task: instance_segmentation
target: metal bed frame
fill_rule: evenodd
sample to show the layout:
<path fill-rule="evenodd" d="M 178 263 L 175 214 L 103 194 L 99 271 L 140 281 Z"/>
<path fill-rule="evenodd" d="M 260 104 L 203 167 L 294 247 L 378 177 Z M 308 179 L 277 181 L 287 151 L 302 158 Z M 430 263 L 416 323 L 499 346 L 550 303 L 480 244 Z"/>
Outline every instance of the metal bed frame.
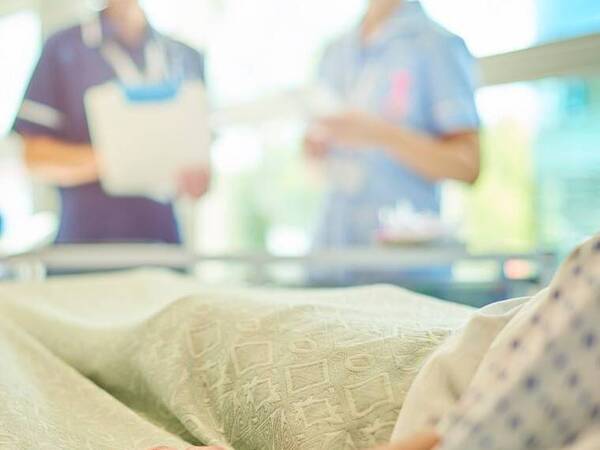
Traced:
<path fill-rule="evenodd" d="M 525 253 L 471 253 L 462 244 L 450 242 L 428 245 L 416 245 L 396 247 L 382 247 L 321 251 L 295 256 L 275 255 L 264 252 L 246 252 L 231 254 L 209 254 L 195 253 L 176 245 L 154 244 L 106 244 L 56 245 L 23 254 L 0 257 L 0 280 L 3 272 L 20 281 L 42 280 L 56 273 L 84 273 L 123 270 L 144 267 L 168 268 L 185 271 L 206 263 L 219 263 L 244 266 L 251 269 L 253 282 L 259 285 L 267 281 L 269 268 L 285 266 L 321 268 L 391 270 L 415 269 L 431 266 L 433 261 L 436 265 L 449 265 L 458 261 L 494 261 L 501 265 L 511 260 L 524 260 L 535 263 L 538 268 L 537 282 L 543 286 L 550 280 L 558 262 L 555 254 L 545 252 Z"/>

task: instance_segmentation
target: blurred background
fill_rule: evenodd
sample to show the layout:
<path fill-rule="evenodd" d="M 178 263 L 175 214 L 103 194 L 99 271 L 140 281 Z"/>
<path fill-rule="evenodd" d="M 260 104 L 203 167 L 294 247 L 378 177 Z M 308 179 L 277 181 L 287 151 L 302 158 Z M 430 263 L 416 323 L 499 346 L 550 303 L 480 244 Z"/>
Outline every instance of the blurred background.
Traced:
<path fill-rule="evenodd" d="M 483 166 L 481 178 L 472 189 L 448 182 L 443 189 L 443 220 L 457 229 L 469 252 L 519 254 L 562 253 L 600 227 L 600 9 L 597 0 L 421 0 L 430 16 L 463 38 L 481 65 L 483 83 L 476 96 L 483 123 Z M 213 107 L 232 105 L 303 85 L 313 79 L 325 44 L 358 21 L 366 0 L 306 0 L 299 2 L 272 0 L 144 0 L 147 17 L 156 28 L 206 52 L 210 97 Z M 302 155 L 301 146 L 305 124 L 288 119 L 254 127 L 231 127 L 221 130 L 214 143 L 215 184 L 209 195 L 198 206 L 179 208 L 189 245 L 196 251 L 211 254 L 259 252 L 282 256 L 303 255 L 310 251 L 310 240 L 323 192 L 318 177 Z M 21 163 L 19 140 L 8 133 L 46 35 L 77 21 L 91 4 L 83 0 L 1 0 L 0 7 L 0 203 L 2 238 L 13 250 L 24 251 L 52 241 L 56 229 L 59 204 L 53 190 L 31 183 Z M 528 277 L 532 268 L 516 264 L 502 267 L 503 276 Z M 471 269 L 463 268 L 466 280 L 485 280 L 487 275 L 481 264 Z M 217 265 L 207 272 L 216 277 L 232 271 Z"/>

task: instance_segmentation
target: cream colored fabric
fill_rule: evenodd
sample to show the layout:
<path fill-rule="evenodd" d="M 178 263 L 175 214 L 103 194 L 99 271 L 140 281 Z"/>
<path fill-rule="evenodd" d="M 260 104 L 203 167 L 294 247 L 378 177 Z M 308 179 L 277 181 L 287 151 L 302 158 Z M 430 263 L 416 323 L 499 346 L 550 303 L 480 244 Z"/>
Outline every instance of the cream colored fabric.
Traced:
<path fill-rule="evenodd" d="M 12 450 L 103 449 L 107 450 L 124 449 L 145 449 L 168 443 L 175 447 L 182 447 L 182 441 L 139 417 L 134 412 L 100 389 L 76 371 L 58 359 L 24 331 L 10 324 L 4 319 L 0 319 L 0 449 Z"/>
<path fill-rule="evenodd" d="M 0 449 L 142 449 L 161 443 L 182 447 L 187 443 L 219 444 L 236 450 L 363 449 L 388 440 L 405 395 L 424 359 L 453 331 L 465 323 L 472 311 L 467 308 L 437 301 L 394 288 L 376 287 L 329 291 L 200 290 L 191 279 L 162 272 L 153 271 L 126 274 L 60 279 L 37 285 L 0 285 L 0 398 Z"/>

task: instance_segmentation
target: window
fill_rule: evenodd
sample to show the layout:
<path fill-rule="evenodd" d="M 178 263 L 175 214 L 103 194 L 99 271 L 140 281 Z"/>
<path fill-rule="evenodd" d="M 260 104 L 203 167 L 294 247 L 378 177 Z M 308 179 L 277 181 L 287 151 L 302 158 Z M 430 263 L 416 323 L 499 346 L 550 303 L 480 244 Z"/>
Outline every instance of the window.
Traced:
<path fill-rule="evenodd" d="M 592 232 L 599 218 L 595 208 L 598 181 L 596 149 L 600 138 L 593 125 L 598 119 L 599 81 L 592 76 L 547 79 L 481 88 L 477 98 L 484 122 L 484 172 L 476 188 L 467 193 L 461 188 L 447 190 L 459 193 L 445 196 L 446 210 L 453 210 L 452 217 L 462 216 L 463 234 L 471 248 L 485 250 L 530 250 L 540 245 L 554 248 Z M 366 0 L 308 1 L 292 4 L 275 0 L 198 2 L 193 0 L 176 0 L 176 7 L 159 0 L 144 1 L 153 23 L 208 51 L 209 81 L 215 104 L 227 105 L 306 83 L 312 77 L 324 44 L 358 20 Z M 228 129 L 219 134 L 214 151 L 219 183 L 205 203 L 199 238 L 205 250 L 221 251 L 266 248 L 276 253 L 300 253 L 308 249 L 312 226 L 319 212 L 320 192 L 313 173 L 300 156 L 301 123 L 283 122 L 256 129 Z M 596 0 L 421 0 L 431 15 L 446 27 L 464 37 L 473 52 L 481 57 L 528 48 L 537 44 L 600 30 L 600 18 Z"/>
<path fill-rule="evenodd" d="M 540 42 L 553 41 L 561 39 L 579 36 L 584 34 L 600 32 L 600 6 L 596 0 L 537 0 L 538 28 L 538 38 Z"/>
<path fill-rule="evenodd" d="M 3 219 L 3 227 L 2 236 L 7 236 L 6 242 L 10 241 L 12 250 L 19 250 L 24 242 L 38 238 L 40 228 L 31 221 L 32 203 L 28 182 L 18 155 L 18 144 L 16 140 L 7 137 L 32 70 L 41 48 L 41 31 L 38 17 L 33 11 L 23 11 L 0 17 L 0 59 L 5 70 L 0 71 L 0 214 Z"/>
<path fill-rule="evenodd" d="M 580 240 L 598 230 L 599 185 L 597 148 L 600 142 L 600 131 L 596 126 L 600 109 L 598 76 L 591 75 L 600 69 L 597 57 L 600 39 L 592 38 L 581 44 L 564 42 L 554 50 L 546 47 L 543 54 L 535 50 L 527 50 L 515 58 L 508 57 L 497 59 L 486 68 L 495 72 L 491 78 L 495 83 L 524 78 L 543 77 L 536 80 L 481 88 L 477 97 L 484 125 L 484 166 L 482 178 L 474 190 L 468 194 L 464 213 L 466 238 L 473 248 L 491 250 L 531 250 L 535 248 L 567 250 Z M 592 1 L 539 0 L 524 2 L 523 13 L 515 19 L 518 26 L 530 12 L 531 44 L 578 36 L 590 32 L 600 30 L 600 8 Z M 498 23 L 505 27 L 509 18 L 506 14 L 514 5 L 511 1 L 495 5 L 505 14 L 497 13 Z M 455 20 L 463 20 L 466 28 L 475 27 L 473 18 L 454 10 Z M 521 47 L 512 41 L 504 50 L 515 50 Z M 547 72 L 569 73 L 560 77 L 549 77 Z M 480 30 L 481 36 L 493 36 L 495 32 L 487 34 Z M 489 0 L 486 5 L 497 4 L 496 0 Z M 476 46 L 473 34 L 469 43 Z M 490 199 L 494 199 L 494 207 L 490 207 Z M 489 53 L 480 47 L 480 54 Z M 431 5 L 437 5 L 435 0 L 430 0 Z"/>
<path fill-rule="evenodd" d="M 450 30 L 462 36 L 476 56 L 485 56 L 522 49 L 535 45 L 596 32 L 600 32 L 600 8 L 596 0 L 421 0 L 431 16 Z"/>
<path fill-rule="evenodd" d="M 600 117 L 600 78 L 556 78 L 481 89 L 478 98 L 484 124 L 484 168 L 482 177 L 475 189 L 467 195 L 466 220 L 467 234 L 472 245 L 485 250 L 530 250 L 537 247 L 566 250 L 585 237 L 597 232 L 600 221 L 600 156 L 598 149 L 600 134 L 597 124 Z M 490 207 L 490 199 L 494 199 L 494 207 Z"/>
<path fill-rule="evenodd" d="M 8 133 L 30 76 L 34 62 L 39 55 L 41 43 L 41 34 L 40 25 L 37 15 L 31 11 L 24 11 L 0 17 L 0 59 L 5 70 L 0 71 L 0 138 Z"/>
<path fill-rule="evenodd" d="M 536 0 L 423 0 L 422 2 L 432 17 L 451 31 L 463 37 L 471 50 L 477 56 L 484 56 L 511 51 L 528 47 L 536 43 L 537 33 L 537 15 Z"/>

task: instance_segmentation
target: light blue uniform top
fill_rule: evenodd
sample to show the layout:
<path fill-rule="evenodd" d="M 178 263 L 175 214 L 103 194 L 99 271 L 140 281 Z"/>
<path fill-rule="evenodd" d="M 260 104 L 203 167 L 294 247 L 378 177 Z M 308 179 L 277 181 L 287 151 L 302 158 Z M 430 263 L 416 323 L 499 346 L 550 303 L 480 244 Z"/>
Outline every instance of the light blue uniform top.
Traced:
<path fill-rule="evenodd" d="M 450 33 L 428 17 L 418 2 L 403 3 L 375 38 L 367 44 L 361 42 L 360 26 L 344 35 L 327 49 L 320 70 L 321 82 L 338 94 L 350 107 L 374 113 L 392 123 L 434 136 L 441 136 L 463 131 L 478 129 L 480 124 L 474 98 L 476 83 L 475 61 L 462 39 Z M 328 160 L 330 187 L 315 244 L 319 248 L 326 248 L 371 245 L 378 225 L 378 213 L 382 208 L 395 206 L 398 202 L 409 201 L 417 211 L 440 212 L 439 185 L 427 180 L 377 148 L 364 151 L 333 149 Z"/>

